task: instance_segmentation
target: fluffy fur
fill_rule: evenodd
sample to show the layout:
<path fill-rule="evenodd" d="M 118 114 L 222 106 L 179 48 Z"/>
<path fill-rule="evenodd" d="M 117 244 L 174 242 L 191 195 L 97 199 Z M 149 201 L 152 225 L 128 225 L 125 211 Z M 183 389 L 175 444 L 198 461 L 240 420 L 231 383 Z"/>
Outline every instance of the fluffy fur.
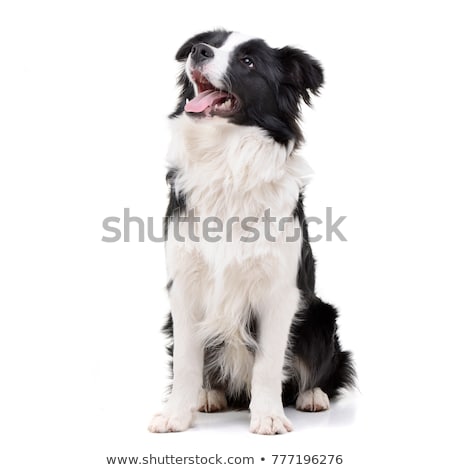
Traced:
<path fill-rule="evenodd" d="M 341 350 L 336 327 L 337 310 L 316 296 L 314 264 L 303 208 L 303 193 L 308 167 L 297 152 L 303 138 L 299 125 L 301 99 L 306 105 L 324 82 L 321 64 L 303 51 L 289 47 L 274 49 L 261 40 L 223 31 L 210 31 L 193 37 L 182 46 L 175 57 L 184 65 L 179 80 L 181 91 L 179 103 L 171 116 L 172 138 L 168 154 L 170 197 L 165 228 L 167 236 L 166 252 L 171 312 L 164 329 L 172 340 L 169 351 L 173 356 L 173 386 L 164 410 L 153 418 L 149 429 L 154 432 L 182 431 L 190 426 L 196 410 L 210 412 L 232 407 L 251 407 L 250 431 L 261 434 L 276 434 L 293 430 L 284 414 L 283 405 L 293 405 L 304 411 L 320 411 L 329 408 L 329 399 L 353 384 L 354 372 L 349 353 Z M 234 218 L 254 217 L 251 226 L 264 234 L 264 217 L 268 209 L 276 221 L 288 217 L 282 227 L 273 222 L 273 239 L 262 236 L 256 241 L 244 242 L 248 232 L 240 223 L 226 225 L 227 237 L 215 242 L 206 241 L 201 231 L 206 217 L 216 217 L 224 223 Z M 199 239 L 193 240 L 187 224 L 177 223 L 191 211 L 195 211 L 194 233 Z M 289 239 L 297 230 L 301 235 L 295 243 Z"/>

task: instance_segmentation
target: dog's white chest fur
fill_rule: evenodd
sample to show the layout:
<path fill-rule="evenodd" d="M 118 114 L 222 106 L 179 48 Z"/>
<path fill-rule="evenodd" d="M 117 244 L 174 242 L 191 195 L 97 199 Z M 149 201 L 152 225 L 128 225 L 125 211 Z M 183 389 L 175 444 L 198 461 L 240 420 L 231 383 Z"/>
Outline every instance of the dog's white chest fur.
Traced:
<path fill-rule="evenodd" d="M 185 195 L 188 211 L 192 209 L 201 220 L 196 226 L 199 231 L 205 218 L 217 217 L 223 225 L 222 242 L 197 243 L 192 246 L 189 239 L 186 244 L 200 251 L 209 259 L 209 263 L 215 263 L 220 251 L 227 247 L 232 250 L 225 250 L 229 255 L 229 259 L 220 258 L 220 262 L 226 264 L 265 254 L 273 248 L 273 241 L 266 238 L 262 220 L 266 211 L 270 209 L 270 216 L 276 219 L 272 224 L 271 232 L 280 242 L 292 229 L 292 223 L 284 222 L 280 231 L 280 220 L 284 217 L 291 217 L 297 202 L 299 193 L 310 170 L 306 163 L 297 155 L 293 154 L 291 145 L 281 145 L 269 137 L 260 128 L 233 125 L 221 118 L 194 119 L 184 115 L 172 121 L 173 137 L 168 156 L 169 167 L 178 169 L 175 184 L 176 191 Z M 243 243 L 241 238 L 249 235 L 242 227 L 244 218 L 250 226 L 260 229 L 256 243 Z M 225 231 L 233 230 L 232 234 Z M 213 255 L 213 259 L 207 255 Z"/>
<path fill-rule="evenodd" d="M 199 240 L 191 240 L 187 223 L 179 223 L 176 238 L 173 224 L 169 224 L 167 251 L 168 275 L 177 284 L 177 277 L 182 278 L 191 294 L 191 310 L 198 325 L 197 331 L 206 345 L 223 343 L 227 345 L 221 366 L 224 374 L 235 377 L 237 384 L 250 381 L 251 357 L 247 347 L 255 341 L 248 335 L 248 324 L 251 313 L 259 315 L 259 302 L 271 289 L 276 278 L 295 284 L 302 241 L 285 241 L 300 232 L 299 222 L 291 217 L 296 206 L 299 192 L 310 169 L 303 160 L 292 152 L 292 147 L 278 144 L 259 128 L 233 125 L 221 118 L 195 119 L 183 115 L 172 121 L 173 137 L 168 156 L 169 168 L 176 168 L 175 190 L 185 196 L 187 211 L 193 210 L 197 219 L 194 231 Z M 207 241 L 202 234 L 204 219 L 217 216 L 223 231 L 214 233 L 215 241 Z M 258 231 L 257 240 L 245 241 L 249 235 L 242 223 L 244 219 Z M 269 210 L 272 218 L 269 236 L 266 222 L 262 220 Z M 280 220 L 284 217 L 285 221 L 280 226 Z"/>

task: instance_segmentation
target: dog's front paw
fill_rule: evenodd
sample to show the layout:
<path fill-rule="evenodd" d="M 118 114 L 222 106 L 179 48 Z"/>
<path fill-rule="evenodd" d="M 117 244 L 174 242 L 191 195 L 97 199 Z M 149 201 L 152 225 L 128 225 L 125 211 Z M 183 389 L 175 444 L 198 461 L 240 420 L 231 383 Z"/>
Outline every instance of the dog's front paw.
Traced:
<path fill-rule="evenodd" d="M 152 419 L 150 424 L 148 428 L 149 431 L 155 433 L 160 433 L 177 432 L 184 431 L 189 428 L 192 422 L 193 418 L 193 413 L 175 413 L 163 412 L 155 415 Z"/>
<path fill-rule="evenodd" d="M 290 421 L 286 417 L 283 412 L 279 413 L 264 413 L 260 414 L 256 413 L 252 413 L 251 418 L 250 428 L 250 432 L 258 434 L 267 435 L 283 434 L 292 431 L 293 427 Z"/>

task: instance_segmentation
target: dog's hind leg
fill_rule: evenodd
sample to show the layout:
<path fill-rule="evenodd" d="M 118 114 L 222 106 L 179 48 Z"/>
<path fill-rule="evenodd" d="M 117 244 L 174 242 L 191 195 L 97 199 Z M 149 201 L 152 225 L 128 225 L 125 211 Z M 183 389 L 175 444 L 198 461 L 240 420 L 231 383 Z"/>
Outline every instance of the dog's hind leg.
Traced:
<path fill-rule="evenodd" d="M 322 301 L 318 298 L 314 298 L 307 307 L 297 314 L 291 328 L 289 342 L 292 361 L 292 373 L 291 384 L 297 382 L 297 387 L 286 388 L 284 396 L 286 404 L 295 404 L 297 409 L 305 411 L 321 411 L 329 408 L 329 399 L 333 398 L 338 395 L 343 388 L 349 388 L 354 385 L 355 373 L 350 353 L 341 349 L 337 328 L 337 311 L 333 306 Z"/>
<path fill-rule="evenodd" d="M 202 388 L 199 395 L 198 411 L 207 413 L 223 411 L 227 408 L 227 400 L 224 391 L 220 390 L 212 389 L 208 389 Z"/>
<path fill-rule="evenodd" d="M 328 395 L 324 392 L 318 387 L 300 393 L 296 401 L 296 408 L 297 410 L 313 412 L 328 410 L 330 405 Z"/>

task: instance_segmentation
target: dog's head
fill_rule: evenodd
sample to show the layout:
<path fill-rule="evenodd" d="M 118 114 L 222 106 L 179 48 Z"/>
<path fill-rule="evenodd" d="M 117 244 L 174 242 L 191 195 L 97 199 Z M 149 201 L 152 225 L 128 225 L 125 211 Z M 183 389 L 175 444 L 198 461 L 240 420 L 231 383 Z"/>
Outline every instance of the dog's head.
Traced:
<path fill-rule="evenodd" d="M 292 47 L 272 48 L 260 39 L 246 37 L 238 33 L 217 30 L 198 34 L 184 43 L 176 54 L 176 59 L 184 64 L 179 80 L 182 89 L 179 102 L 172 118 L 184 112 L 194 117 L 203 118 L 218 116 L 240 125 L 259 126 L 280 143 L 286 143 L 293 140 L 298 143 L 302 138 L 298 123 L 301 99 L 310 106 L 311 94 L 316 94 L 323 83 L 323 70 L 319 62 L 301 50 Z"/>

